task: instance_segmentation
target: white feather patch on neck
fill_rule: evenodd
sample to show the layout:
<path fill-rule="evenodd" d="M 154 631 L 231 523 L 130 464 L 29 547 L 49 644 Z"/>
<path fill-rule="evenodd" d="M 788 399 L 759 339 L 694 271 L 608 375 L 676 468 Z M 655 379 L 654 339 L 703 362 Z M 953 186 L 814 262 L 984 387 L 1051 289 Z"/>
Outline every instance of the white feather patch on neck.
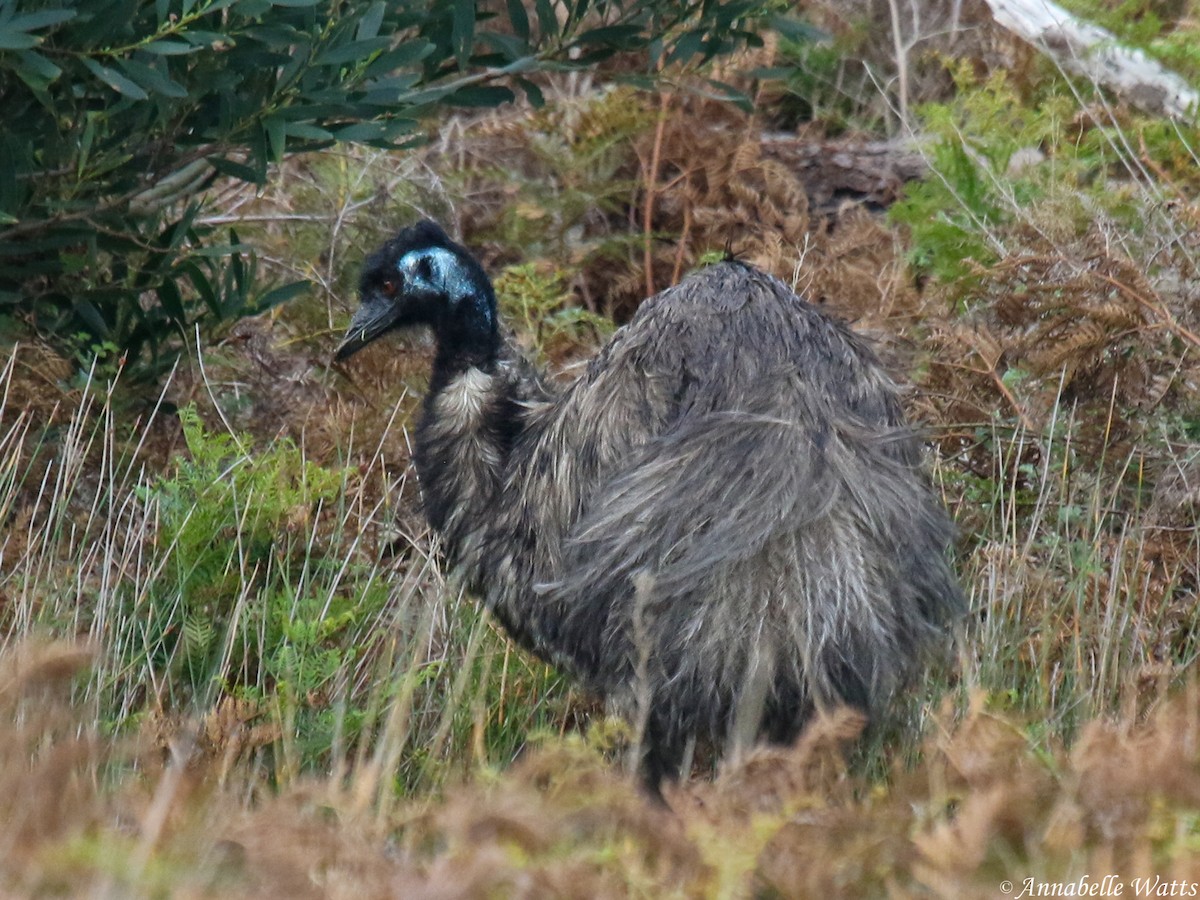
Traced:
<path fill-rule="evenodd" d="M 485 403 L 493 390 L 495 377 L 477 368 L 469 368 L 462 374 L 451 380 L 439 395 L 436 402 L 439 412 L 459 425 L 470 425 L 479 419 Z"/>

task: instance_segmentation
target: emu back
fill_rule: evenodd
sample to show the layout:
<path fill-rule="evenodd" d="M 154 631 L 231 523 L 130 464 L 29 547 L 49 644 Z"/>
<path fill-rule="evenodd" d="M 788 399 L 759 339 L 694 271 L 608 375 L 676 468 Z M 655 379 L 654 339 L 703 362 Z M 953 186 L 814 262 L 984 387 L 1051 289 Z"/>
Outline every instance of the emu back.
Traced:
<path fill-rule="evenodd" d="M 489 351 L 452 352 L 457 326 L 430 315 L 440 349 L 417 438 L 417 463 L 429 519 L 470 585 L 519 644 L 572 673 L 613 702 L 641 728 L 641 769 L 651 785 L 676 774 L 691 740 L 700 739 L 724 747 L 793 739 L 815 709 L 846 702 L 874 714 L 885 706 L 963 605 L 946 557 L 952 526 L 920 470 L 919 444 L 904 424 L 895 386 L 863 340 L 801 299 L 776 278 L 729 260 L 702 270 L 645 302 L 575 382 L 559 394 L 548 389 L 495 331 Z M 371 260 L 363 280 L 419 238 L 416 226 Z M 445 248 L 467 254 L 438 231 Z"/>

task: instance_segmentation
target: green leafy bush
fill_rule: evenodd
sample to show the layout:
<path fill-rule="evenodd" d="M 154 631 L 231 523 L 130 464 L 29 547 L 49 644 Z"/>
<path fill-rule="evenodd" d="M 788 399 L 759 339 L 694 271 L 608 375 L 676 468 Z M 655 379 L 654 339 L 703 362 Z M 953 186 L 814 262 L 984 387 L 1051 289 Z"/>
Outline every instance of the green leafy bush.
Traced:
<path fill-rule="evenodd" d="M 638 52 L 635 80 L 665 63 L 683 64 L 706 59 L 752 37 L 745 27 L 757 6 L 747 0 L 613 3 L 588 0 L 536 1 L 530 14 L 523 2 L 509 0 L 501 15 L 474 0 L 437 0 L 419 5 L 377 0 L 34 0 L 0 2 L 0 96 L 6 124 L 0 138 L 0 314 L 28 319 L 44 333 L 82 345 L 160 359 L 165 343 L 206 316 L 218 322 L 260 310 L 296 294 L 302 283 L 264 292 L 254 282 L 254 255 L 233 230 L 223 234 L 201 223 L 198 195 L 219 176 L 262 184 L 272 161 L 342 141 L 400 148 L 419 138 L 421 118 L 447 106 L 491 106 L 511 100 L 519 89 L 536 105 L 543 99 L 531 75 L 548 66 L 590 66 L 618 52 Z"/>
<path fill-rule="evenodd" d="M 136 646 L 153 671 L 172 675 L 164 682 L 179 689 L 179 701 L 211 701 L 215 689 L 278 689 L 293 697 L 321 691 L 348 653 L 356 652 L 343 638 L 360 617 L 376 613 L 384 598 L 360 588 L 353 573 L 322 554 L 313 544 L 312 518 L 342 493 L 344 476 L 305 459 L 292 442 L 284 440 L 250 455 L 232 435 L 207 432 L 192 407 L 179 412 L 190 456 L 180 461 L 176 474 L 160 477 L 147 494 L 158 521 L 157 542 L 164 552 L 160 573 L 141 593 L 129 621 L 141 623 L 144 638 Z"/>
<path fill-rule="evenodd" d="M 905 198 L 889 211 L 892 219 L 911 228 L 913 246 L 911 259 L 918 268 L 944 281 L 969 280 L 973 264 L 984 265 L 996 259 L 997 247 L 988 240 L 996 228 L 1010 220 L 1015 207 L 1009 202 L 1007 169 L 1015 153 L 1023 147 L 1037 148 L 1061 133 L 1063 118 L 1073 114 L 1073 103 L 1054 96 L 1040 109 L 1033 111 L 1022 104 L 1003 72 L 995 73 L 985 84 L 975 84 L 973 75 L 962 65 L 955 74 L 959 89 L 953 101 L 920 107 L 919 116 L 936 139 L 931 149 L 932 176 L 908 187 Z M 1016 179 L 1016 187 L 1028 198 L 1039 189 L 1030 177 Z"/>
<path fill-rule="evenodd" d="M 542 360 L 559 350 L 577 345 L 581 342 L 596 342 L 610 335 L 614 327 L 611 320 L 574 305 L 567 283 L 567 273 L 529 263 L 507 267 L 496 280 L 495 287 L 501 310 L 506 320 L 522 334 L 529 336 Z"/>
<path fill-rule="evenodd" d="M 1156 217 L 1149 213 L 1165 184 L 1148 185 L 1147 172 L 1166 175 L 1165 188 L 1189 198 L 1195 188 L 1195 164 L 1190 148 L 1200 134 L 1195 127 L 1140 115 L 1125 109 L 1080 111 L 1077 88 L 1053 76 L 1040 80 L 1035 88 L 1019 85 L 1001 69 L 980 81 L 968 62 L 951 67 L 957 90 L 951 101 L 921 105 L 917 114 L 931 139 L 928 148 L 932 175 L 907 187 L 904 198 L 888 210 L 891 220 L 909 228 L 912 244 L 910 257 L 919 272 L 968 290 L 980 272 L 1020 244 L 1022 231 L 1039 231 L 1062 242 L 1083 234 L 1102 217 L 1132 235 L 1145 233 Z"/>
<path fill-rule="evenodd" d="M 347 473 L 317 465 L 286 439 L 248 453 L 249 439 L 206 429 L 192 407 L 179 411 L 189 456 L 141 493 L 154 526 L 153 578 L 127 587 L 120 622 L 123 659 L 112 695 L 118 707 L 163 709 L 172 715 L 224 709 L 230 697 L 249 719 L 269 717 L 281 730 L 271 744 L 276 778 L 322 765 L 387 724 L 392 703 L 408 709 L 404 738 L 413 748 L 398 778 L 409 786 L 445 777 L 447 760 L 459 760 L 483 735 L 485 759 L 505 761 L 518 753 L 529 727 L 542 727 L 559 715 L 568 689 L 548 666 L 516 655 L 476 606 L 460 597 L 443 610 L 413 605 L 411 595 L 399 600 L 380 567 L 347 545 L 345 510 L 333 507 L 347 493 Z M 427 645 L 433 615 L 448 617 L 440 656 Z M 406 624 L 396 625 L 397 605 Z M 507 705 L 507 714 L 487 712 Z"/>
<path fill-rule="evenodd" d="M 1077 116 L 1077 102 L 1061 84 L 1048 86 L 1039 98 L 1023 99 L 1002 70 L 980 83 L 966 65 L 954 72 L 959 91 L 950 102 L 924 105 L 918 112 L 933 141 L 930 147 L 931 176 L 907 186 L 905 197 L 888 211 L 892 220 L 909 227 L 912 240 L 911 260 L 920 272 L 968 287 L 981 266 L 989 265 L 1002 255 L 1001 233 L 1012 224 L 1028 218 L 1038 202 L 1054 202 L 1057 226 L 1068 231 L 1085 227 L 1098 207 L 1116 213 L 1123 196 L 1107 189 L 1106 166 L 1120 164 L 1110 128 L 1081 128 Z M 1090 190 L 1096 205 L 1090 215 L 1080 198 Z"/>
<path fill-rule="evenodd" d="M 1194 83 L 1200 78 L 1200 44 L 1196 41 L 1200 26 L 1193 8 L 1185 3 L 1157 3 L 1152 0 L 1064 0 L 1063 5 L 1074 13 L 1112 32 L 1122 43 L 1139 49 Z"/>

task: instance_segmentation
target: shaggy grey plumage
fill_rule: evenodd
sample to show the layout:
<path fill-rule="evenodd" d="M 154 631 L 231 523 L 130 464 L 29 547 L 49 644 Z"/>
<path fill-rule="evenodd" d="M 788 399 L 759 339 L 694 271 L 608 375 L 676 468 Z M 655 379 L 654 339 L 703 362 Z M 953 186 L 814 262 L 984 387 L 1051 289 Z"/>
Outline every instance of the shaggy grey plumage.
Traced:
<path fill-rule="evenodd" d="M 896 388 L 864 341 L 767 274 L 734 260 L 710 266 L 646 301 L 572 385 L 554 394 L 501 338 L 491 286 L 479 263 L 431 222 L 403 230 L 368 260 L 361 281 L 362 304 L 337 355 L 346 356 L 390 329 L 421 324 L 433 327 L 438 349 L 415 452 L 428 517 L 474 590 L 518 643 L 585 680 L 643 726 L 642 773 L 652 785 L 677 773 L 689 742 L 697 738 L 723 745 L 792 740 L 816 708 L 844 702 L 877 712 L 912 673 L 924 649 L 962 609 L 962 598 L 945 556 L 952 526 L 919 470 L 919 445 L 904 425 Z"/>

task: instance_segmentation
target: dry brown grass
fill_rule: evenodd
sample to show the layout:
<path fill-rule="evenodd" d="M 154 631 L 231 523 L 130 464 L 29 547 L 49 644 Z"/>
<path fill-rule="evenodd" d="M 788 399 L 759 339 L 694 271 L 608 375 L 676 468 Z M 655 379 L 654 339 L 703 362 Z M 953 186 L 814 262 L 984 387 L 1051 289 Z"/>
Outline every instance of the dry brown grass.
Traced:
<path fill-rule="evenodd" d="M 239 897 L 467 897 L 786 896 L 996 896 L 1000 881 L 1101 879 L 1115 873 L 1128 886 L 1134 878 L 1200 879 L 1200 854 L 1192 834 L 1200 798 L 1200 688 L 1193 682 L 1137 719 L 1098 720 L 1088 725 L 1071 748 L 1031 746 L 1024 723 L 990 710 L 979 695 L 960 719 L 948 706 L 934 721 L 920 768 L 895 771 L 887 783 L 867 782 L 847 769 L 842 753 L 862 728 L 859 717 L 845 712 L 817 721 L 791 750 L 761 750 L 728 765 L 714 781 L 684 785 L 669 792 L 667 808 L 648 801 L 597 754 L 576 741 L 556 742 L 529 755 L 502 775 L 473 778 L 444 794 L 379 806 L 364 802 L 358 771 L 341 780 L 310 778 L 273 791 L 238 769 L 221 772 L 219 762 L 179 737 L 165 750 L 146 738 L 115 742 L 96 734 L 91 711 L 71 701 L 71 688 L 95 654 L 76 645 L 28 643 L 9 647 L 1 661 L 0 798 L 0 889 L 8 895 Z"/>

